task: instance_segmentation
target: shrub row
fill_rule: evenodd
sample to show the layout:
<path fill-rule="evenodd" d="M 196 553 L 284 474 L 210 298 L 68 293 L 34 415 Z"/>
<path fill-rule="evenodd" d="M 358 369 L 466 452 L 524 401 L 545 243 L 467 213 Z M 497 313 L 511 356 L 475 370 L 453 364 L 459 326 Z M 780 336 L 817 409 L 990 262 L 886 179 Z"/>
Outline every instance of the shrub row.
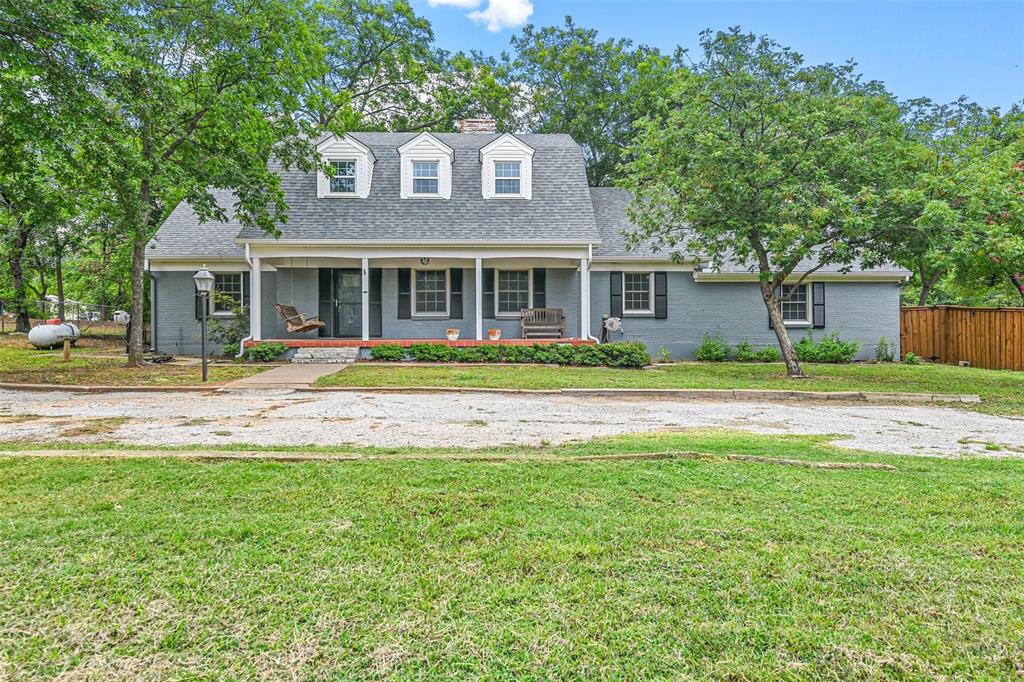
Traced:
<path fill-rule="evenodd" d="M 643 343 L 633 341 L 574 346 L 565 344 L 542 345 L 536 344 L 530 346 L 501 344 L 460 347 L 431 343 L 414 344 L 406 348 L 393 344 L 382 344 L 371 348 L 371 357 L 375 360 L 395 362 L 410 358 L 418 362 L 511 363 L 530 363 L 581 366 L 604 366 L 626 368 L 640 368 L 650 363 L 651 359 Z"/>
<path fill-rule="evenodd" d="M 708 362 L 719 362 L 732 358 L 739 362 L 776 362 L 781 360 L 781 351 L 772 345 L 755 350 L 749 341 L 743 341 L 733 350 L 717 335 L 713 337 L 706 333 L 702 342 L 693 354 L 697 360 Z M 807 336 L 793 345 L 798 358 L 801 362 L 826 363 L 851 363 L 860 348 L 860 342 L 841 340 L 836 332 L 818 342 L 814 341 L 812 333 L 808 332 Z"/>

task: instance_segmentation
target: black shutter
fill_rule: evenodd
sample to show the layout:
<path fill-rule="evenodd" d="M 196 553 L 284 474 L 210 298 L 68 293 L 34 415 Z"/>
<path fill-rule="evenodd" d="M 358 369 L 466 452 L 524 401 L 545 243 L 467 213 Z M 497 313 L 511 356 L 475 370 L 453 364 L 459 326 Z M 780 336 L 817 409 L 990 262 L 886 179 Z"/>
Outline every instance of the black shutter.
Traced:
<path fill-rule="evenodd" d="M 495 294 L 494 290 L 495 278 L 495 268 L 482 268 L 483 285 L 482 306 L 483 307 L 482 316 L 485 319 L 495 319 Z"/>
<path fill-rule="evenodd" d="M 203 311 L 204 299 L 201 295 L 197 287 L 195 289 L 195 320 L 202 320 Z"/>
<path fill-rule="evenodd" d="M 382 269 L 378 268 L 371 268 L 369 271 L 369 286 L 370 336 L 377 338 L 382 337 Z"/>
<path fill-rule="evenodd" d="M 451 289 L 449 303 L 449 319 L 463 319 L 463 268 L 452 268 L 450 271 L 450 283 Z"/>
<path fill-rule="evenodd" d="M 654 272 L 654 315 L 656 319 L 666 319 L 668 311 L 667 308 L 667 272 Z"/>
<path fill-rule="evenodd" d="M 812 320 L 814 328 L 825 328 L 825 286 L 824 282 L 816 282 L 811 285 L 812 289 L 813 308 L 812 311 Z"/>
<path fill-rule="evenodd" d="M 333 331 L 335 328 L 335 307 L 333 303 L 333 284 L 334 270 L 329 268 L 318 268 L 318 294 L 319 300 L 318 313 L 321 320 L 326 324 L 318 330 L 318 336 L 323 337 L 328 337 L 333 336 Z"/>
<path fill-rule="evenodd" d="M 243 271 L 241 280 L 242 292 L 242 305 L 246 307 L 247 311 L 250 304 L 250 289 L 251 273 Z"/>
<path fill-rule="evenodd" d="M 610 317 L 622 317 L 623 311 L 623 302 L 622 298 L 623 290 L 623 272 L 610 272 Z"/>
<path fill-rule="evenodd" d="M 401 268 L 397 270 L 398 281 L 397 292 L 398 299 L 397 306 L 397 315 L 398 319 L 411 319 L 412 302 L 411 287 L 411 269 L 407 268 Z"/>
<path fill-rule="evenodd" d="M 533 295 L 532 306 L 535 308 L 546 308 L 546 268 L 533 268 Z"/>

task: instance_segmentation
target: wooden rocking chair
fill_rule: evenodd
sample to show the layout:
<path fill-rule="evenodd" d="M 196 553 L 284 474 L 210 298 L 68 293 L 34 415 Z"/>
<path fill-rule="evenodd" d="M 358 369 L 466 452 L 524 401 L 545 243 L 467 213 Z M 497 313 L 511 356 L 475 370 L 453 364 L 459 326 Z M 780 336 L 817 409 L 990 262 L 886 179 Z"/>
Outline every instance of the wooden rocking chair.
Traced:
<path fill-rule="evenodd" d="M 318 316 L 307 318 L 300 314 L 295 307 L 290 305 L 276 304 L 275 307 L 284 320 L 288 332 L 306 332 L 325 327 L 325 322 L 321 321 Z"/>

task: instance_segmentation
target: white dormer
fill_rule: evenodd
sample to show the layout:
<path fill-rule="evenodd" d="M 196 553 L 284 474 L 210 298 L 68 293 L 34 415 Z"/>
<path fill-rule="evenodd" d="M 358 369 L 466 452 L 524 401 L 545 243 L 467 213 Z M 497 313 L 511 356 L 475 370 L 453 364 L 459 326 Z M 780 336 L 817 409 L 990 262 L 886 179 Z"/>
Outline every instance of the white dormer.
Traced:
<path fill-rule="evenodd" d="M 452 190 L 452 164 L 454 153 L 451 147 L 445 144 L 429 133 L 422 133 L 398 148 L 401 161 L 401 198 L 431 198 L 450 199 Z"/>
<path fill-rule="evenodd" d="M 511 134 L 506 133 L 479 150 L 482 167 L 482 194 L 485 199 L 532 199 L 532 160 L 535 150 Z"/>
<path fill-rule="evenodd" d="M 329 175 L 321 169 L 317 171 L 317 198 L 365 198 L 369 195 L 375 157 L 370 149 L 350 136 L 346 135 L 342 137 L 332 136 L 320 143 L 317 148 L 321 156 L 331 169 Z"/>

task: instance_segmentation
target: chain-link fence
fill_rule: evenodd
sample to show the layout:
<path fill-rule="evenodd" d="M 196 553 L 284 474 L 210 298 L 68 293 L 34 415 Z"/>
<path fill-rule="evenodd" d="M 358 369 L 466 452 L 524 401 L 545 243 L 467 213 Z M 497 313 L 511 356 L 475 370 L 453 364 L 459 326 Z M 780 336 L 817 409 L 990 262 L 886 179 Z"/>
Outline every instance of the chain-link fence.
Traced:
<path fill-rule="evenodd" d="M 55 296 L 42 300 L 25 300 L 19 305 L 15 301 L 0 299 L 0 333 L 13 332 L 16 328 L 17 311 L 23 310 L 29 315 L 30 327 L 50 319 L 58 318 L 76 324 L 83 334 L 99 336 L 124 336 L 126 326 L 116 321 L 116 313 L 122 311 L 122 308 L 87 303 L 71 300 L 64 300 L 62 317 L 60 301 Z"/>

